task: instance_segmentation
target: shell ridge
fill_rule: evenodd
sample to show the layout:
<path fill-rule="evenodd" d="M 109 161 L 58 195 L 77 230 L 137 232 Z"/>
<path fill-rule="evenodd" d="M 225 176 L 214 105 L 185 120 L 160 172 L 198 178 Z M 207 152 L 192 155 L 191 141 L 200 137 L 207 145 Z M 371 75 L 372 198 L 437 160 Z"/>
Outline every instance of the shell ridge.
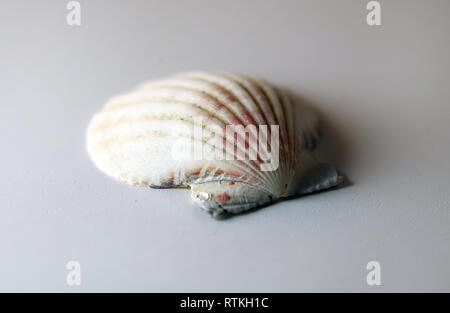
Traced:
<path fill-rule="evenodd" d="M 217 111 L 207 105 L 200 105 L 200 102 L 183 101 L 182 99 L 178 99 L 178 102 L 188 104 L 194 106 L 208 114 L 216 119 L 220 120 L 224 124 L 233 124 L 233 119 L 236 119 L 236 116 L 232 115 L 232 113 L 224 106 L 220 107 L 221 112 L 225 113 L 227 120 L 225 120 L 218 115 Z M 141 92 L 143 97 L 142 101 L 147 101 L 151 100 L 151 96 L 150 98 L 148 94 L 149 93 Z M 160 101 L 164 101 L 164 97 L 163 99 L 157 97 L 152 100 Z M 245 142 L 249 142 L 245 138 L 238 134 L 241 139 Z M 254 147 L 250 147 L 257 155 L 258 151 L 256 150 L 255 152 Z M 169 102 L 173 101 L 173 99 L 165 99 Z M 256 140 L 255 134 L 253 132 L 253 139 Z M 117 106 L 113 106 L 113 108 L 117 109 Z M 246 149 L 240 151 L 244 153 Z M 123 102 L 122 105 L 126 105 Z M 191 91 L 193 90 L 188 90 Z"/>
<path fill-rule="evenodd" d="M 260 113 L 263 117 L 266 125 L 280 125 L 274 120 L 275 115 L 273 112 L 270 100 L 259 85 L 255 83 L 255 79 L 241 75 L 230 73 L 224 72 L 223 75 L 228 76 L 242 86 L 242 87 L 249 95 L 255 103 L 260 111 Z M 272 136 L 270 127 L 268 128 L 267 137 L 263 139 L 263 142 L 267 142 L 268 138 Z M 275 179 L 279 181 L 281 178 L 279 176 Z"/>
<path fill-rule="evenodd" d="M 122 129 L 118 132 L 122 135 L 118 136 L 111 134 L 106 138 L 102 138 L 99 141 L 95 135 L 91 136 L 91 140 L 98 141 L 95 143 L 90 142 L 90 146 L 94 148 L 101 146 L 105 149 L 109 147 L 111 144 L 122 145 L 123 147 L 123 142 L 131 141 L 129 140 L 132 139 L 135 141 L 144 138 L 148 139 L 151 138 L 152 130 L 153 125 L 152 124 L 150 131 L 142 131 L 136 134 L 135 130 L 132 129 L 127 132 L 125 127 L 125 133 Z M 254 177 L 268 185 L 272 184 L 263 176 L 259 170 L 258 166 L 248 161 L 240 160 L 235 160 L 238 162 L 229 162 L 231 167 L 237 168 L 236 169 Z M 210 142 L 206 141 L 201 141 L 197 138 L 189 136 L 183 134 L 179 134 L 180 137 L 189 138 L 195 145 L 195 142 L 200 142 L 204 145 L 214 147 Z M 161 138 L 162 137 L 171 137 L 171 132 L 162 133 L 156 128 L 157 132 L 155 137 Z M 226 149 L 224 152 L 226 153 Z"/>
<path fill-rule="evenodd" d="M 226 93 L 231 97 L 232 97 L 234 101 L 231 101 L 231 104 L 227 103 L 226 99 L 222 99 L 215 94 L 211 90 L 205 89 L 203 91 L 214 98 L 230 110 L 243 125 L 249 125 L 249 123 L 242 119 L 241 115 L 245 114 L 251 119 L 252 119 L 251 123 L 255 126 L 261 124 L 260 121 L 255 120 L 247 108 L 242 102 L 238 95 L 234 94 L 230 89 L 216 81 L 211 79 L 209 76 L 203 77 L 203 73 L 198 73 L 198 75 L 202 74 L 201 76 L 195 76 L 195 74 L 190 74 L 188 73 L 185 79 L 196 80 L 212 85 Z M 262 151 L 266 154 L 265 157 L 270 156 L 267 150 Z M 254 134 L 253 139 L 256 140 L 256 134 Z M 235 106 L 234 103 L 238 104 L 238 107 Z M 259 154 L 259 150 L 255 152 Z M 183 75 L 180 77 L 184 77 Z"/>
<path fill-rule="evenodd" d="M 288 143 L 287 139 L 286 130 L 284 122 L 280 117 L 280 111 L 275 108 L 278 107 L 282 104 L 279 103 L 271 88 L 265 81 L 258 79 L 253 79 L 253 82 L 259 86 L 260 86 L 262 92 L 267 99 L 272 111 L 276 124 L 280 126 L 280 131 L 281 135 L 279 139 L 280 142 L 279 147 L 283 152 L 283 159 L 280 158 L 280 167 L 282 167 L 279 172 L 279 181 L 282 185 L 286 183 L 282 177 L 286 172 L 285 164 L 288 162 L 287 155 L 286 143 Z"/>
<path fill-rule="evenodd" d="M 270 125 L 267 120 L 263 113 L 258 101 L 256 95 L 251 92 L 250 88 L 246 86 L 252 83 L 244 76 L 231 73 L 224 72 L 220 72 L 216 74 L 234 83 L 236 87 L 241 89 L 242 94 L 247 95 L 247 99 L 251 104 L 251 108 L 246 109 L 256 113 L 257 119 L 252 121 L 257 125 Z M 274 186 L 276 187 L 277 175 L 273 171 L 265 173 L 270 176 Z M 268 126 L 267 134 L 261 138 L 263 142 L 267 142 L 268 138 L 271 138 L 271 130 Z M 264 153 L 264 160 L 268 159 L 270 155 L 266 145 L 262 145 Z M 228 90 L 233 96 L 239 99 L 232 90 Z M 240 102 L 243 107 L 246 107 L 241 100 Z M 252 115 L 249 111 L 249 115 L 253 118 L 253 113 Z"/>
<path fill-rule="evenodd" d="M 219 86 L 224 89 L 232 95 L 237 101 L 240 105 L 242 109 L 249 113 L 249 107 L 257 108 L 256 103 L 250 104 L 249 105 L 249 101 L 252 101 L 250 96 L 247 94 L 245 98 L 246 91 L 237 83 L 227 78 L 214 73 L 194 72 L 196 73 L 190 73 L 180 74 L 184 77 L 185 76 L 190 78 L 202 80 Z M 276 186 L 276 180 L 277 182 L 276 174 L 272 172 L 265 172 L 267 176 L 270 176 L 274 186 Z M 266 147 L 264 147 L 265 159 L 270 155 Z M 244 97 L 245 101 L 242 101 Z M 228 85 L 225 83 L 228 82 Z M 232 85 L 230 88 L 230 84 Z M 253 122 L 256 123 L 256 121 Z"/>

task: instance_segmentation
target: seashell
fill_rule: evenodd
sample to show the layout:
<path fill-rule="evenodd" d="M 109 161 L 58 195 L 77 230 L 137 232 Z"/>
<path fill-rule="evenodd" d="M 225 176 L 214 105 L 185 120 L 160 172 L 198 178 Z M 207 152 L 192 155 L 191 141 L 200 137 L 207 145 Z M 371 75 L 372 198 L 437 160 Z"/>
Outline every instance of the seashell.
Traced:
<path fill-rule="evenodd" d="M 338 185 L 343 177 L 332 166 L 316 161 L 311 152 L 319 136 L 319 121 L 314 113 L 302 105 L 292 103 L 286 93 L 262 80 L 226 72 L 189 72 L 175 75 L 166 79 L 148 82 L 130 92 L 111 99 L 100 112 L 93 117 L 87 133 L 87 149 L 94 163 L 105 173 L 133 185 L 157 188 L 185 187 L 191 189 L 192 200 L 214 216 L 230 213 L 237 213 L 267 204 L 282 198 L 306 194 Z"/>

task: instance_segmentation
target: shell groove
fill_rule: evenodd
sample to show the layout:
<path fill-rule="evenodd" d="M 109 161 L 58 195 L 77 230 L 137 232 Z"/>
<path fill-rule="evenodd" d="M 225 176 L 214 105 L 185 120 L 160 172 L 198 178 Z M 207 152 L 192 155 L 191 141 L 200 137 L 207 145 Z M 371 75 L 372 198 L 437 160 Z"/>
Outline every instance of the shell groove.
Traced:
<path fill-rule="evenodd" d="M 189 72 L 175 75 L 171 77 L 146 83 L 132 91 L 111 99 L 100 112 L 94 116 L 89 126 L 87 136 L 87 149 L 94 163 L 106 174 L 135 185 L 159 188 L 176 187 L 190 187 L 193 200 L 201 207 L 216 216 L 225 213 L 237 213 L 266 204 L 280 198 L 312 192 L 339 184 L 342 178 L 333 167 L 315 161 L 310 152 L 319 135 L 319 123 L 317 117 L 305 107 L 292 103 L 286 93 L 262 80 L 226 72 Z"/>

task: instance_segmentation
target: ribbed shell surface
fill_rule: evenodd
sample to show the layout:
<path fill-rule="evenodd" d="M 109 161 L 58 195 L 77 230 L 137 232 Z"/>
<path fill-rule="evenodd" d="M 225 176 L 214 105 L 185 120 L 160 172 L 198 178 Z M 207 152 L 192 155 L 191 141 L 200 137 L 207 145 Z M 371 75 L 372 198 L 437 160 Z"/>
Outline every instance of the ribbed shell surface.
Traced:
<path fill-rule="evenodd" d="M 288 191 L 296 172 L 300 167 L 298 156 L 304 150 L 308 150 L 319 135 L 318 121 L 314 114 L 302 106 L 292 104 L 286 93 L 262 80 L 227 72 L 188 72 L 175 75 L 165 79 L 151 81 L 142 85 L 130 92 L 111 99 L 100 112 L 95 115 L 90 124 L 87 135 L 87 145 L 89 153 L 95 164 L 105 173 L 134 185 L 157 187 L 186 187 L 207 182 L 220 181 L 239 182 L 248 184 L 265 192 L 275 199 L 293 193 Z M 232 159 L 228 160 L 215 159 L 214 153 L 201 160 L 194 159 L 182 160 L 174 159 L 171 155 L 173 147 L 183 142 L 206 145 L 212 148 L 233 145 L 233 150 L 240 151 L 247 156 L 245 160 Z M 271 125 L 278 125 L 279 165 L 274 171 L 261 171 L 261 164 L 266 162 L 276 147 L 271 147 Z M 255 125 L 241 141 L 226 137 L 228 125 Z M 199 119 L 203 121 L 202 126 L 203 136 L 191 131 Z M 258 132 L 261 125 L 267 125 L 267 132 L 265 136 Z M 252 160 L 247 157 L 252 149 L 258 158 Z M 263 140 L 267 143 L 260 146 L 253 143 Z"/>

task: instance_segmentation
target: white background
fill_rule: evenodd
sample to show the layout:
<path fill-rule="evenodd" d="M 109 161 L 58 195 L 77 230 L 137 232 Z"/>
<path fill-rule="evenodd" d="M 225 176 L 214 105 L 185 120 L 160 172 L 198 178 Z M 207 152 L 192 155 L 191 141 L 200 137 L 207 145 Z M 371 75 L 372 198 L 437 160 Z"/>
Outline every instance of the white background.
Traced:
<path fill-rule="evenodd" d="M 71 27 L 66 24 L 66 1 L 0 1 L 0 283 L 1 291 L 423 291 L 450 291 L 450 165 L 449 126 L 450 106 L 450 1 L 382 0 L 382 26 L 367 26 L 365 0 L 327 1 L 81 1 L 82 25 Z M 320 156 L 346 173 L 352 183 L 347 187 L 280 203 L 260 210 L 223 221 L 215 221 L 191 203 L 189 191 L 182 190 L 154 190 L 132 187 L 108 178 L 93 166 L 85 150 L 85 131 L 90 118 L 112 96 L 125 91 L 146 80 L 192 69 L 224 69 L 263 77 L 298 94 L 320 110 L 327 124 L 325 139 L 320 146 Z M 81 265 L 81 286 L 71 287 L 66 284 L 66 262 L 77 259 Z M 383 286 L 366 285 L 366 264 L 372 260 L 380 261 Z"/>

